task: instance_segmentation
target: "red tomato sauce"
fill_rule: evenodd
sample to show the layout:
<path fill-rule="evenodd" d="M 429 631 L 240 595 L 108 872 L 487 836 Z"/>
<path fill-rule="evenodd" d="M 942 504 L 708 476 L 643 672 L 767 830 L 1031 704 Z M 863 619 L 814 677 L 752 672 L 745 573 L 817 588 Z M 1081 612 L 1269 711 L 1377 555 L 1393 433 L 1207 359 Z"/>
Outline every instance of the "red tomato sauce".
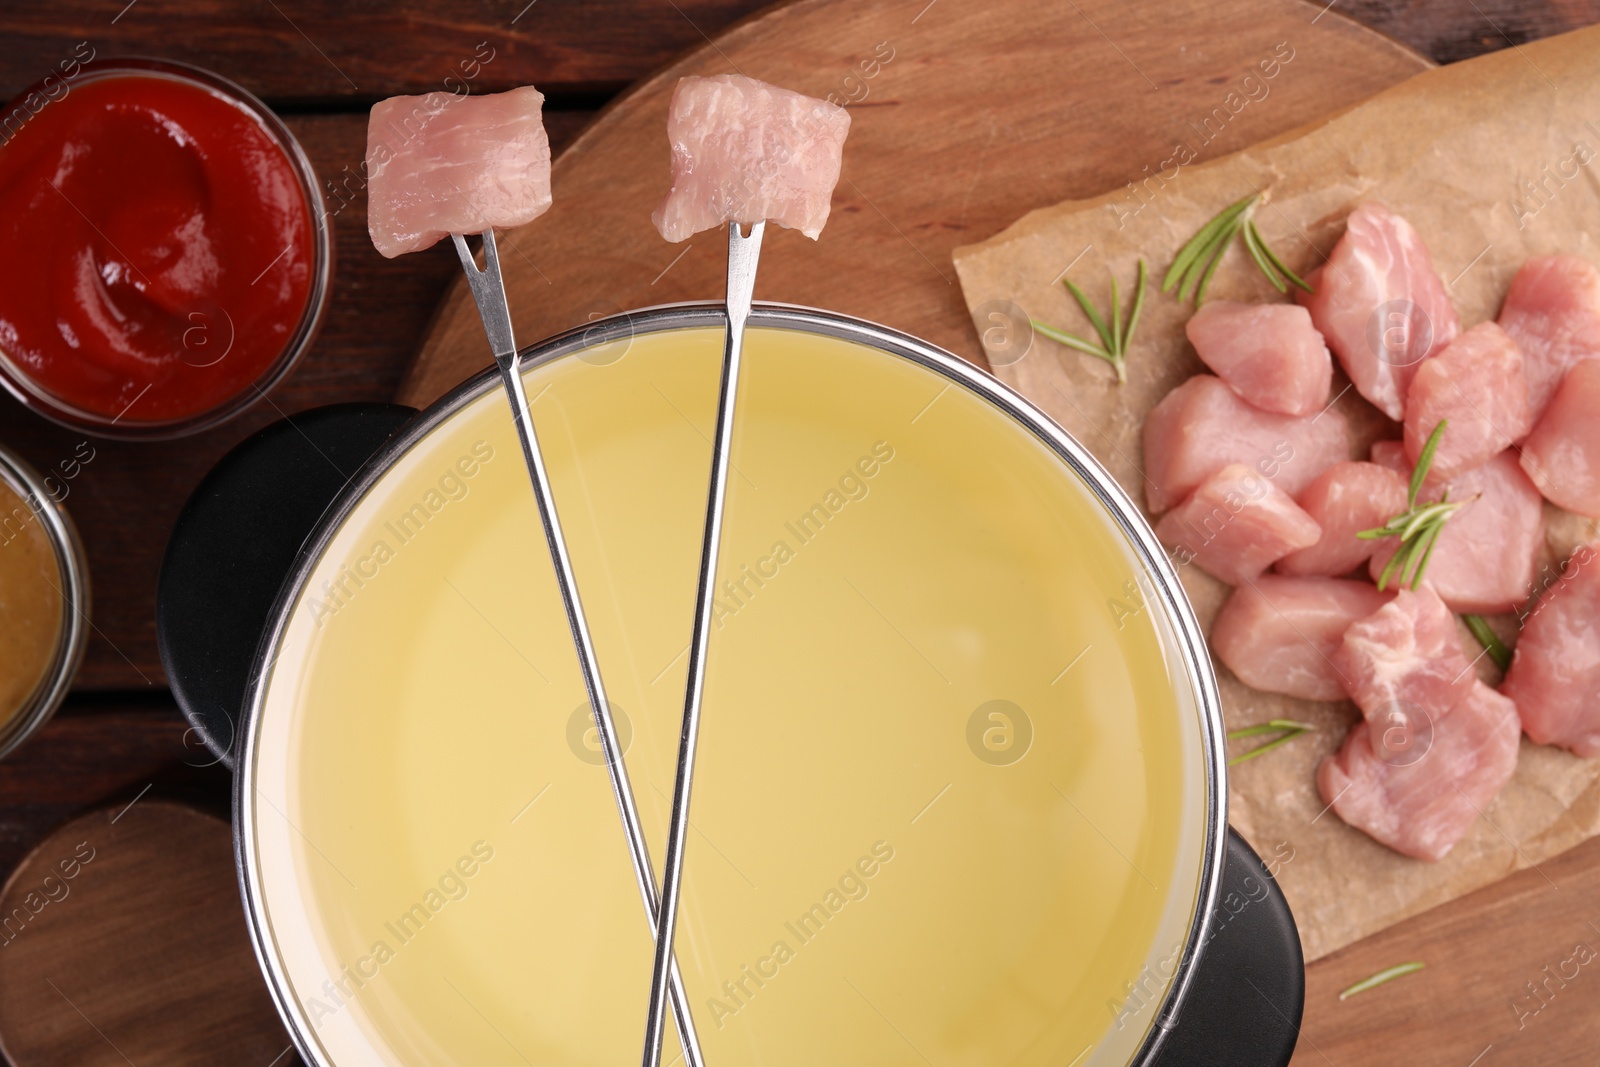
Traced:
<path fill-rule="evenodd" d="M 314 222 L 296 168 L 274 134 L 244 105 L 201 85 L 157 74 L 110 73 L 69 84 L 67 93 L 5 124 L 0 154 L 0 353 L 38 389 L 66 407 L 124 424 L 175 421 L 202 414 L 252 389 L 294 338 L 307 307 L 315 268 Z"/>

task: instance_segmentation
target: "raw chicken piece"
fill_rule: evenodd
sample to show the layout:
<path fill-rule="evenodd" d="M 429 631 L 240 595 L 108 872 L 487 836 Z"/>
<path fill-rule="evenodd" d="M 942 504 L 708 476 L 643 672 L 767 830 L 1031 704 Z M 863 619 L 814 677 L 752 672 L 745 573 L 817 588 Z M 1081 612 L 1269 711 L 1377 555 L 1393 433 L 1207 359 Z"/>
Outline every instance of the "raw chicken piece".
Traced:
<path fill-rule="evenodd" d="M 1569 560 L 1560 580 L 1552 585 L 1527 617 L 1502 689 L 1519 705 L 1525 731 L 1536 743 L 1561 745 L 1586 758 L 1600 757 L 1600 547 L 1583 544 Z"/>
<path fill-rule="evenodd" d="M 387 98 L 373 106 L 369 117 L 367 155 L 369 235 L 379 252 L 389 258 L 428 247 L 447 235 L 519 226 L 541 216 L 551 205 L 550 149 L 542 120 L 543 95 L 529 85 L 498 94 L 462 96 L 445 92 Z"/>
<path fill-rule="evenodd" d="M 1415 590 L 1403 589 L 1388 603 L 1369 616 L 1350 625 L 1332 659 L 1348 693 L 1369 720 L 1384 724 L 1395 714 L 1417 721 L 1436 720 L 1467 695 L 1475 679 L 1471 662 L 1464 653 L 1455 618 L 1426 581 Z"/>
<path fill-rule="evenodd" d="M 1508 334 L 1493 322 L 1484 322 L 1462 333 L 1439 353 L 1419 366 L 1408 391 L 1404 441 L 1408 460 L 1414 465 L 1429 437 L 1441 421 L 1449 420 L 1429 468 L 1428 481 L 1443 483 L 1483 463 L 1524 437 L 1532 426 L 1522 356 Z"/>
<path fill-rule="evenodd" d="M 1425 727 L 1412 724 L 1356 723 L 1339 752 L 1324 759 L 1316 775 L 1321 796 L 1343 821 L 1397 851 L 1426 861 L 1440 861 L 1466 833 L 1514 773 L 1520 744 L 1518 705 L 1475 679 L 1465 698 Z"/>
<path fill-rule="evenodd" d="M 668 135 L 672 150 L 673 185 L 651 218 L 664 238 L 675 243 L 729 221 L 752 223 L 768 219 L 817 239 L 829 215 L 832 195 L 840 175 L 843 144 L 852 122 L 845 108 L 740 75 L 680 78 L 669 108 Z"/>
<path fill-rule="evenodd" d="M 1147 501 L 1152 513 L 1164 511 L 1189 495 L 1201 482 L 1232 462 L 1254 467 L 1292 497 L 1333 463 L 1349 457 L 1350 449 L 1349 429 L 1344 414 L 1332 409 L 1310 419 L 1263 412 L 1244 401 L 1217 377 L 1197 374 L 1173 390 L 1147 415 L 1143 432 Z"/>
<path fill-rule="evenodd" d="M 1577 362 L 1600 355 L 1600 271 L 1590 262 L 1574 255 L 1529 258 L 1516 274 L 1500 312 L 1499 323 L 1517 343 L 1523 355 L 1530 410 L 1536 423 L 1565 375 Z"/>
<path fill-rule="evenodd" d="M 1464 613 L 1490 614 L 1513 611 L 1525 602 L 1535 584 L 1539 554 L 1544 537 L 1543 509 L 1538 490 L 1519 466 L 1515 450 L 1506 450 L 1482 466 L 1458 477 L 1447 486 L 1450 501 L 1473 500 L 1450 517 L 1439 537 L 1424 578 L 1452 610 Z M 1369 568 L 1375 580 L 1394 553 L 1395 541 L 1380 541 Z M 1426 489 L 1420 499 L 1438 500 L 1439 492 Z"/>
<path fill-rule="evenodd" d="M 1322 530 L 1288 495 L 1252 467 L 1232 463 L 1205 481 L 1185 502 L 1162 517 L 1155 532 L 1180 565 L 1192 562 L 1219 579 L 1237 585 L 1255 578 L 1288 552 L 1316 543 Z"/>
<path fill-rule="evenodd" d="M 1371 462 L 1395 471 L 1408 483 L 1413 468 L 1406 455 L 1404 442 L 1398 441 L 1380 440 L 1373 443 L 1369 450 L 1369 457 Z"/>
<path fill-rule="evenodd" d="M 1407 486 L 1404 476 L 1376 463 L 1348 461 L 1337 463 L 1322 473 L 1296 500 L 1322 529 L 1322 538 L 1312 546 L 1293 552 L 1278 561 L 1276 569 L 1284 575 L 1334 577 L 1344 575 L 1368 561 L 1380 542 L 1357 538 L 1357 532 L 1385 526 L 1393 517 L 1406 510 Z"/>
<path fill-rule="evenodd" d="M 1346 699 L 1346 688 L 1333 663 L 1334 652 L 1340 647 L 1345 632 L 1352 623 L 1377 611 L 1391 597 L 1366 582 L 1323 578 L 1294 578 L 1265 575 L 1234 590 L 1215 618 L 1210 639 L 1213 652 L 1241 681 L 1255 689 L 1316 701 L 1340 701 Z"/>
<path fill-rule="evenodd" d="M 1520 465 L 1545 497 L 1559 506 L 1585 516 L 1600 517 L 1600 360 L 1584 360 L 1570 369 L 1531 435 L 1522 445 Z"/>
<path fill-rule="evenodd" d="M 1332 360 L 1306 309 L 1290 304 L 1247 304 L 1213 300 L 1202 305 L 1186 323 L 1186 334 L 1202 361 L 1240 396 L 1262 410 L 1291 415 L 1314 415 L 1327 404 L 1332 378 Z"/>
<path fill-rule="evenodd" d="M 1419 364 L 1454 338 L 1459 331 L 1458 317 L 1423 241 L 1407 221 L 1381 205 L 1369 202 L 1360 204 L 1350 215 L 1346 232 L 1332 252 L 1311 295 L 1297 298 L 1308 307 L 1313 320 L 1359 393 L 1396 421 L 1404 421 L 1406 393 Z"/>

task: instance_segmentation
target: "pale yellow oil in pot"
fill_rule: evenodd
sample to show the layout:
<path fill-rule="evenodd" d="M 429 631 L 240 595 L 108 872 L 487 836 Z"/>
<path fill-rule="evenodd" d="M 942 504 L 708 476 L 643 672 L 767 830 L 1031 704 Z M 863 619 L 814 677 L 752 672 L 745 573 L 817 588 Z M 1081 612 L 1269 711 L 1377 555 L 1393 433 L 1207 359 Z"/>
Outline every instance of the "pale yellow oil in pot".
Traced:
<path fill-rule="evenodd" d="M 709 1065 L 1069 1065 L 1125 1063 L 1148 1028 L 1189 927 L 1204 859 L 1205 784 L 1196 701 L 1137 558 L 1103 506 L 1053 451 L 981 397 L 925 368 L 852 342 L 765 328 L 750 333 L 677 950 Z M 652 945 L 507 406 L 498 390 L 471 403 L 407 452 L 344 522 L 295 607 L 261 704 L 255 750 L 254 861 L 261 874 L 268 941 L 320 1052 L 333 1064 L 608 1065 L 636 1062 L 643 1034 Z M 563 357 L 526 374 L 611 698 L 630 738 L 626 761 L 659 868 L 670 806 L 722 337 L 715 329 L 646 333 L 587 359 Z"/>

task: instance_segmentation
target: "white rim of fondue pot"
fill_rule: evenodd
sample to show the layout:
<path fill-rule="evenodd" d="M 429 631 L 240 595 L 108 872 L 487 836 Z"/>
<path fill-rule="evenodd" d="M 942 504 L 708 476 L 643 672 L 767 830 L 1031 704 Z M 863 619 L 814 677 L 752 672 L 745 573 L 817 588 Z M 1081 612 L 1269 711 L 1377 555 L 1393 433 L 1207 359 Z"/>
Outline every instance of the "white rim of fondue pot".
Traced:
<path fill-rule="evenodd" d="M 1211 926 L 1226 854 L 1226 771 L 1220 696 L 1203 633 L 1173 567 L 1147 521 L 1105 468 L 1080 444 L 1025 398 L 974 365 L 932 344 L 884 326 L 826 311 L 793 305 L 757 303 L 748 322 L 751 327 L 806 333 L 857 343 L 925 367 L 982 398 L 1045 443 L 1093 492 L 1145 566 L 1153 588 L 1145 592 L 1158 601 L 1191 686 L 1198 714 L 1205 775 L 1204 859 L 1184 947 L 1158 1013 L 1129 1064 L 1148 1064 L 1173 1029 Z M 313 1067 L 341 1067 L 325 1056 L 298 1001 L 270 931 L 257 852 L 256 758 L 262 707 L 283 634 L 302 591 L 334 537 L 370 491 L 408 451 L 476 399 L 500 386 L 496 371 L 490 366 L 437 401 L 392 438 L 345 488 L 299 551 L 263 632 L 242 710 L 243 747 L 235 781 L 235 859 L 251 940 L 274 1001 L 299 1052 Z M 573 329 L 521 350 L 522 371 L 595 347 L 641 334 L 692 328 L 727 328 L 724 305 L 693 303 L 658 306 L 607 318 Z"/>

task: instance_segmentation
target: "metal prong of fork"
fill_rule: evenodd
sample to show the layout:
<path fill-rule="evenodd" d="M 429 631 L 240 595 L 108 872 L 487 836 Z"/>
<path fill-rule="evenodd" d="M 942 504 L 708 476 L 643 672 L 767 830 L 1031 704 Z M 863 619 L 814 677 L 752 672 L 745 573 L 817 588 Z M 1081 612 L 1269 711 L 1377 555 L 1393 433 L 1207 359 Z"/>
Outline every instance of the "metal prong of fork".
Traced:
<path fill-rule="evenodd" d="M 732 434 L 742 361 L 743 337 L 752 302 L 765 222 L 756 222 L 747 237 L 740 233 L 739 223 L 728 224 L 727 330 L 715 435 L 712 448 L 712 467 L 700 563 L 696 607 L 688 664 L 688 677 L 656 938 L 656 950 L 642 1067 L 660 1067 L 665 1010 L 688 827 L 688 816 L 704 689 L 708 639 L 713 619 L 714 589 L 731 455 Z"/>
<path fill-rule="evenodd" d="M 515 415 L 516 425 L 567 615 L 602 749 L 652 935 L 657 929 L 659 904 L 654 873 L 587 622 L 578 591 L 573 566 L 555 505 L 551 484 L 526 395 L 507 302 L 501 277 L 494 233 L 491 229 L 482 233 L 486 267 L 480 271 L 462 235 L 451 234 Z M 704 1060 L 675 957 L 671 965 L 671 990 L 673 1010 L 688 1067 L 703 1067 Z"/>

